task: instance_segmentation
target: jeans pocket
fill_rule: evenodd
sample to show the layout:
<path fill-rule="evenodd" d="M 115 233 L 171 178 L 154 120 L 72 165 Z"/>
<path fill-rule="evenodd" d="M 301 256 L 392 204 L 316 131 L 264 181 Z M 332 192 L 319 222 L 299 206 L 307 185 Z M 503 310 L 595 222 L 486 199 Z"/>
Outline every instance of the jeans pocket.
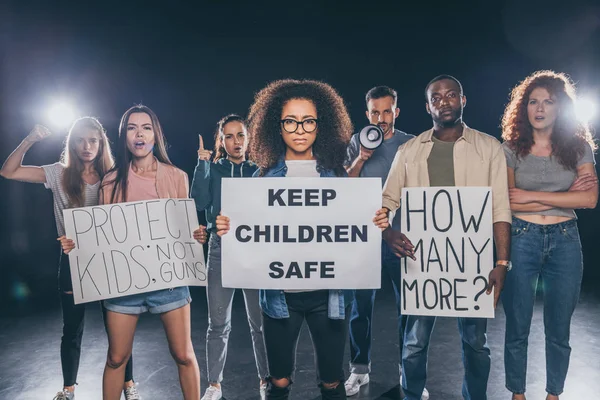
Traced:
<path fill-rule="evenodd" d="M 513 226 L 511 229 L 511 233 L 513 238 L 515 237 L 519 237 L 525 234 L 528 229 L 527 227 L 517 226 Z"/>
<path fill-rule="evenodd" d="M 578 228 L 575 224 L 574 226 L 565 226 L 561 227 L 560 232 L 562 236 L 569 240 L 578 241 L 580 238 Z"/>

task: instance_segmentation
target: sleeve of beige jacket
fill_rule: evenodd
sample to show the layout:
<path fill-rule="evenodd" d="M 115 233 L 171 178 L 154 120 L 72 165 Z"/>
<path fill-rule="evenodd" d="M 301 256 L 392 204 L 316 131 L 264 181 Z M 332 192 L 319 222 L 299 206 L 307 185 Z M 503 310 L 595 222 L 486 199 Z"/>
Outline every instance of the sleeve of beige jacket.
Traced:
<path fill-rule="evenodd" d="M 405 177 L 406 171 L 404 151 L 404 145 L 398 149 L 392 164 L 386 181 L 383 189 L 382 202 L 382 206 L 389 209 L 393 214 L 400 206 L 402 189 L 405 185 Z"/>
<path fill-rule="evenodd" d="M 182 181 L 178 189 L 178 198 L 189 198 L 189 181 L 187 173 L 183 171 L 181 171 L 182 175 L 181 180 L 182 178 Z"/>
<path fill-rule="evenodd" d="M 490 181 L 492 189 L 493 209 L 493 222 L 505 222 L 512 223 L 512 215 L 510 205 L 508 187 L 508 176 L 506 158 L 502 147 L 499 142 L 494 141 L 493 152 L 490 168 Z"/>

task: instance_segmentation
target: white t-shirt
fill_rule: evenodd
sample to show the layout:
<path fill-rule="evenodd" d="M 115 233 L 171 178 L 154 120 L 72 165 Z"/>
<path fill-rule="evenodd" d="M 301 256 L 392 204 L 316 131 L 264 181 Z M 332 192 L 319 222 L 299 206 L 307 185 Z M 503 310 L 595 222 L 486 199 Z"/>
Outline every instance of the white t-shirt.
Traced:
<path fill-rule="evenodd" d="M 63 211 L 65 209 L 72 208 L 69 204 L 69 199 L 62 186 L 62 178 L 65 167 L 62 163 L 56 163 L 54 164 L 42 166 L 46 179 L 45 187 L 53 192 L 54 206 L 54 211 L 57 230 L 59 236 L 65 235 Z M 85 183 L 84 186 L 84 207 L 99 205 L 99 196 L 100 180 L 98 182 L 92 185 Z"/>
<path fill-rule="evenodd" d="M 286 160 L 287 172 L 286 177 L 320 177 L 320 173 L 317 171 L 316 167 L 317 165 L 316 160 Z M 314 291 L 316 290 L 284 290 L 288 293 L 293 293 Z"/>
<path fill-rule="evenodd" d="M 316 169 L 317 165 L 316 160 L 286 160 L 287 172 L 286 177 L 320 177 L 320 173 Z"/>

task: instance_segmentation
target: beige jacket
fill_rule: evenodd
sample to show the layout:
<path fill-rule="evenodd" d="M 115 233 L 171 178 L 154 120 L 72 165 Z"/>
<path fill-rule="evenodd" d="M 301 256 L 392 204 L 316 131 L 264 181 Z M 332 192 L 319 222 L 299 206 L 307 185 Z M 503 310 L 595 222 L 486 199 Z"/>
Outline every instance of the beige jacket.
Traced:
<path fill-rule="evenodd" d="M 174 166 L 162 163 L 157 160 L 156 186 L 158 197 L 162 199 L 171 198 L 189 198 L 189 183 L 187 174 Z M 103 180 L 100 192 L 100 204 L 111 204 L 111 198 L 116 172 L 114 171 L 105 176 Z M 117 190 L 116 198 L 116 202 L 121 202 L 120 190 Z"/>
<path fill-rule="evenodd" d="M 462 137 L 457 140 L 454 149 L 454 173 L 456 186 L 488 186 L 492 187 L 493 211 L 493 222 L 512 222 L 509 198 L 506 160 L 503 150 L 499 141 L 491 136 L 470 128 L 465 123 Z M 407 187 L 430 187 L 427 160 L 433 146 L 432 136 L 433 128 L 407 142 L 398 149 L 389 174 L 383 190 L 383 206 L 394 212 L 400 207 L 402 188 Z"/>

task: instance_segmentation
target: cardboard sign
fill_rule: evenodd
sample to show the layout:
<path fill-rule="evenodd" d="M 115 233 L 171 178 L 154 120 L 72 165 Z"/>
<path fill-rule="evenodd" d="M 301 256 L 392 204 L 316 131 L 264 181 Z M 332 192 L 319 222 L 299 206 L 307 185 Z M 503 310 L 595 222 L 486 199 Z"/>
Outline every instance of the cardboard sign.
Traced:
<path fill-rule="evenodd" d="M 381 232 L 372 221 L 376 212 L 381 206 L 381 180 L 373 178 L 288 178 L 222 179 L 222 214 L 230 218 L 230 231 L 222 237 L 222 272 L 223 286 L 235 288 L 280 289 L 362 289 L 380 287 L 381 261 Z"/>
<path fill-rule="evenodd" d="M 69 253 L 69 258 L 75 304 L 182 286 L 205 286 L 207 277 L 202 246 L 193 237 L 193 231 L 199 227 L 193 199 L 158 199 L 152 200 L 70 209 L 64 210 L 66 236 L 75 242 L 75 249 Z"/>
<path fill-rule="evenodd" d="M 490 187 L 433 187 L 429 188 L 404 188 L 402 193 L 401 218 L 401 230 L 414 245 L 416 261 L 406 257 L 401 260 L 402 289 L 402 314 L 416 315 L 474 317 L 494 318 L 493 295 L 485 295 L 489 274 L 493 266 L 493 245 L 492 196 Z"/>

